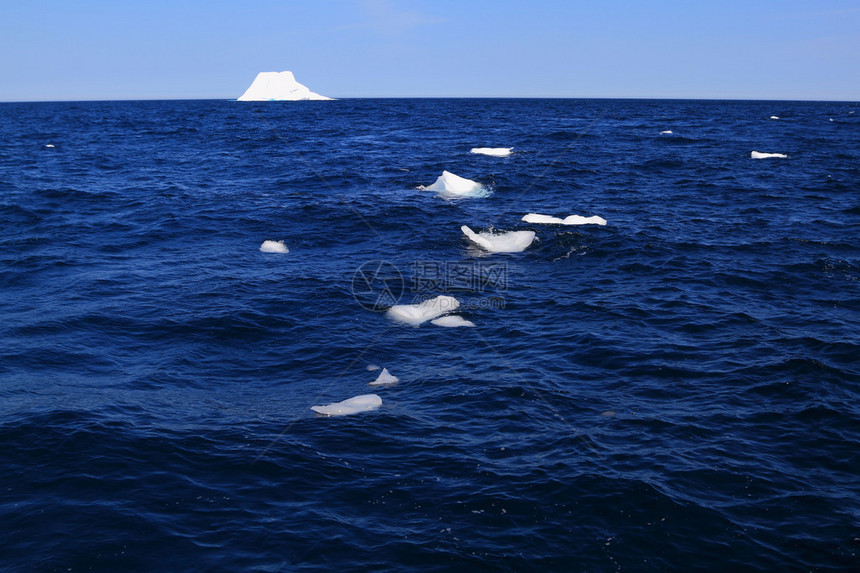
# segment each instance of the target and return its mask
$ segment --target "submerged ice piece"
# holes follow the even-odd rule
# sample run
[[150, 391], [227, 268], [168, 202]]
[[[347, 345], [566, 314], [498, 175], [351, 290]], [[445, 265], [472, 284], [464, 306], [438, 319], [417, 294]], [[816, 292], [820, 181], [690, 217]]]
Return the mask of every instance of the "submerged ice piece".
[[442, 327], [475, 327], [474, 323], [461, 317], [460, 315], [448, 315], [431, 320], [431, 324]]
[[751, 151], [751, 158], [755, 159], [776, 158], [785, 158], [789, 157], [785, 154], [777, 153], [768, 153], [755, 151]]
[[603, 226], [608, 223], [604, 218], [597, 216], [585, 217], [577, 215], [571, 215], [563, 219], [556, 217], [534, 213], [530, 213], [522, 217], [522, 221], [530, 223], [541, 224], [576, 225], [594, 224]]
[[281, 72], [260, 72], [256, 77], [250, 87], [236, 101], [286, 101], [309, 100], [328, 100], [332, 99], [311, 91], [305, 86], [296, 81], [291, 71]]
[[462, 225], [461, 230], [470, 240], [489, 252], [497, 253], [514, 252], [521, 252], [533, 243], [535, 237], [535, 231], [514, 231], [499, 233], [476, 233], [466, 225]]
[[488, 148], [485, 147], [481, 148], [472, 148], [469, 153], [477, 154], [481, 154], [491, 156], [502, 157], [511, 155], [513, 147], [505, 148]]
[[377, 394], [366, 394], [357, 396], [340, 402], [328, 404], [323, 406], [312, 406], [311, 410], [320, 414], [331, 416], [340, 416], [369, 411], [377, 409], [382, 405], [382, 400]]
[[390, 374], [386, 367], [382, 371], [379, 375], [375, 380], [369, 383], [369, 385], [374, 386], [386, 386], [396, 384], [400, 380], [395, 376]]
[[482, 196], [486, 195], [486, 189], [478, 182], [458, 176], [444, 169], [443, 172], [432, 185], [418, 188], [437, 192], [444, 195], [454, 196], [473, 197]]
[[404, 323], [416, 326], [426, 321], [431, 320], [455, 310], [461, 305], [455, 297], [445, 295], [441, 295], [418, 304], [408, 305], [396, 305], [389, 308], [386, 314], [392, 319]]
[[260, 251], [268, 253], [289, 253], [288, 247], [281, 241], [265, 240], [260, 247]]

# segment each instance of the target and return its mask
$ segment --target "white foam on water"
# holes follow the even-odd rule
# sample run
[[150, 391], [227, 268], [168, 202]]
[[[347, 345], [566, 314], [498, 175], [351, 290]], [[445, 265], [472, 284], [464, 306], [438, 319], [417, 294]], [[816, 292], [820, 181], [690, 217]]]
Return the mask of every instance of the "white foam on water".
[[441, 295], [431, 299], [427, 300], [417, 304], [407, 305], [397, 305], [393, 306], [386, 311], [386, 315], [393, 320], [404, 323], [416, 326], [426, 321], [431, 320], [455, 310], [461, 305], [455, 297], [445, 295]]
[[771, 117], [770, 115], [770, 119], [774, 120], [778, 120], [779, 118], [779, 117], [775, 115], [772, 115]]
[[514, 231], [498, 233], [476, 233], [466, 225], [462, 225], [460, 230], [473, 242], [489, 252], [497, 253], [520, 252], [524, 250], [531, 245], [535, 238], [535, 231]]
[[663, 130], [665, 131], [660, 131], [660, 134], [673, 134], [673, 131], [671, 130]]
[[475, 327], [474, 323], [465, 319], [458, 315], [448, 315], [432, 320], [431, 324], [442, 327], [447, 327], [451, 328], [456, 327]]
[[312, 406], [311, 410], [320, 414], [328, 416], [341, 416], [370, 411], [378, 409], [382, 404], [382, 400], [377, 394], [366, 394], [357, 396], [340, 402], [319, 406]]
[[512, 154], [513, 147], [507, 148], [491, 148], [484, 147], [480, 148], [472, 148], [469, 153], [486, 155], [490, 156], [503, 157], [508, 156]]
[[763, 152], [753, 151], [751, 153], [751, 158], [755, 159], [778, 158], [785, 158], [789, 157], [785, 154], [777, 153], [767, 153]]
[[395, 376], [390, 374], [386, 367], [382, 371], [379, 375], [375, 380], [369, 383], [369, 385], [374, 386], [386, 386], [393, 385], [399, 382], [399, 379]]
[[260, 251], [268, 253], [289, 253], [288, 247], [281, 241], [265, 240], [260, 247]]
[[570, 215], [563, 219], [557, 217], [533, 213], [530, 213], [522, 217], [522, 221], [530, 223], [543, 224], [572, 225], [583, 225], [592, 224], [604, 226], [608, 223], [604, 218], [597, 216], [585, 217], [577, 215]]
[[489, 194], [487, 189], [479, 183], [475, 181], [461, 177], [446, 170], [444, 170], [434, 183], [429, 186], [419, 186], [419, 189], [425, 190], [434, 191], [444, 196], [455, 197], [484, 197]]

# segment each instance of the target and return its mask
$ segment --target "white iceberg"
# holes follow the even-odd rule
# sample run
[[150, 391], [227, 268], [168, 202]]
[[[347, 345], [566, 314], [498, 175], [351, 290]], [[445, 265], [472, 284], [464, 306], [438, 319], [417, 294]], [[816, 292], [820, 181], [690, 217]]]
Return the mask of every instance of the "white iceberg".
[[260, 251], [268, 253], [289, 253], [288, 247], [281, 241], [265, 240], [260, 247]]
[[366, 394], [357, 396], [340, 402], [319, 406], [312, 406], [311, 410], [327, 416], [340, 416], [375, 410], [379, 408], [382, 404], [382, 400], [377, 394]]
[[563, 219], [556, 217], [534, 213], [530, 213], [522, 217], [522, 221], [530, 223], [541, 224], [576, 225], [596, 224], [597, 225], [605, 226], [607, 222], [604, 218], [597, 216], [585, 217], [578, 215], [570, 215]]
[[390, 374], [386, 367], [382, 371], [379, 375], [375, 380], [369, 383], [369, 385], [374, 386], [384, 386], [393, 385], [400, 381], [396, 376]]
[[461, 305], [455, 297], [445, 295], [441, 295], [418, 304], [406, 305], [395, 305], [388, 309], [386, 313], [388, 317], [396, 321], [417, 326], [422, 323], [431, 320], [455, 310]]
[[514, 231], [498, 233], [476, 233], [466, 225], [462, 225], [460, 230], [473, 242], [489, 252], [497, 253], [520, 252], [524, 250], [531, 245], [535, 238], [535, 231]]
[[236, 101], [287, 101], [310, 100], [328, 100], [332, 99], [314, 92], [296, 81], [291, 70], [281, 72], [260, 72], [256, 77], [250, 87]]
[[775, 115], [772, 115], [771, 117], [770, 115], [770, 119], [774, 120], [778, 120], [779, 118], [779, 117]]
[[777, 153], [767, 153], [755, 151], [751, 151], [751, 158], [755, 159], [776, 158], [785, 158], [789, 157], [785, 154]]
[[419, 186], [419, 189], [432, 191], [436, 191], [442, 195], [468, 197], [479, 197], [486, 196], [488, 193], [485, 187], [475, 181], [458, 176], [444, 169], [442, 175], [438, 177], [436, 181], [429, 186]]
[[469, 153], [475, 154], [479, 154], [491, 156], [502, 157], [508, 156], [512, 154], [513, 147], [507, 148], [488, 148], [485, 147], [481, 148], [472, 148]]
[[458, 315], [448, 315], [432, 320], [431, 324], [442, 327], [475, 327], [474, 323], [465, 319]]
[[661, 133], [659, 134], [673, 134], [673, 131], [671, 130], [664, 130], [659, 132]]

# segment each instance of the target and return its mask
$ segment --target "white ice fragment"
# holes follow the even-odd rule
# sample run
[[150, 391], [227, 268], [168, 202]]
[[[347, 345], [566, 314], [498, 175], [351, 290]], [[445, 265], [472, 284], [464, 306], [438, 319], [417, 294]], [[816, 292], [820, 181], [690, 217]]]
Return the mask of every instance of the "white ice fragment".
[[521, 252], [531, 245], [535, 238], [535, 231], [514, 231], [498, 233], [475, 233], [468, 226], [464, 225], [460, 229], [470, 240], [486, 250], [494, 253]]
[[770, 119], [774, 120], [778, 120], [779, 118], [779, 117], [775, 115], [772, 115], [771, 117], [770, 115]]
[[673, 131], [671, 130], [664, 130], [659, 132], [661, 133], [659, 134], [673, 134]]
[[475, 327], [474, 323], [465, 319], [458, 315], [448, 315], [432, 320], [431, 324], [442, 327]]
[[368, 364], [365, 368], [369, 371], [373, 371], [380, 370], [380, 366], [373, 364]]
[[377, 394], [366, 394], [357, 396], [340, 402], [328, 404], [323, 406], [312, 406], [311, 410], [327, 416], [340, 416], [375, 410], [379, 408], [382, 404], [382, 400]]
[[522, 217], [522, 221], [530, 223], [541, 224], [565, 224], [563, 219], [551, 216], [533, 213], [530, 213]]
[[379, 375], [375, 380], [369, 383], [369, 385], [374, 386], [384, 386], [396, 384], [400, 380], [395, 376], [390, 374], [386, 367], [382, 371]]
[[481, 148], [472, 148], [469, 153], [500, 157], [508, 156], [512, 154], [513, 147], [507, 148], [488, 148], [485, 147]]
[[256, 77], [250, 87], [239, 97], [237, 101], [286, 101], [309, 100], [328, 100], [332, 99], [311, 91], [305, 86], [296, 81], [291, 70], [281, 72], [260, 72]]
[[48, 148], [53, 148], [56, 146], [53, 144], [46, 144], [45, 147]]
[[574, 225], [579, 225], [594, 224], [604, 226], [607, 222], [604, 218], [597, 216], [585, 217], [577, 215], [570, 215], [563, 219], [557, 217], [533, 213], [530, 213], [522, 217], [522, 221], [530, 223], [543, 224]]
[[487, 190], [478, 182], [458, 176], [444, 169], [442, 175], [438, 177], [436, 181], [428, 187], [420, 186], [419, 189], [435, 191], [443, 195], [451, 196], [474, 197], [487, 196]]
[[751, 158], [755, 159], [776, 158], [785, 158], [789, 157], [785, 154], [777, 153], [767, 153], [755, 151], [751, 151]]
[[604, 218], [597, 216], [585, 217], [577, 215], [570, 215], [563, 220], [563, 224], [568, 225], [579, 225], [594, 224], [602, 226], [606, 226], [607, 222]]
[[388, 309], [386, 313], [389, 318], [400, 322], [417, 326], [426, 321], [434, 319], [440, 316], [456, 310], [460, 304], [458, 300], [452, 296], [442, 295], [416, 304], [408, 305], [395, 305]]
[[288, 247], [281, 241], [265, 240], [260, 247], [260, 251], [268, 253], [289, 253]]

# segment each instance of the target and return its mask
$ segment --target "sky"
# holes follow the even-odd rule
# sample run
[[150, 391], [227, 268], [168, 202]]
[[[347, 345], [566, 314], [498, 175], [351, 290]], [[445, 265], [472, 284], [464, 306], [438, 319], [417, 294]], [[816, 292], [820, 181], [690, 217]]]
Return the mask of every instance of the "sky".
[[0, 101], [238, 98], [261, 71], [293, 71], [298, 81], [328, 97], [608, 97], [744, 99], [860, 100], [860, 4], [859, 0], [753, 1], [644, 0], [637, 3], [607, 0], [313, 0], [0, 0]]

